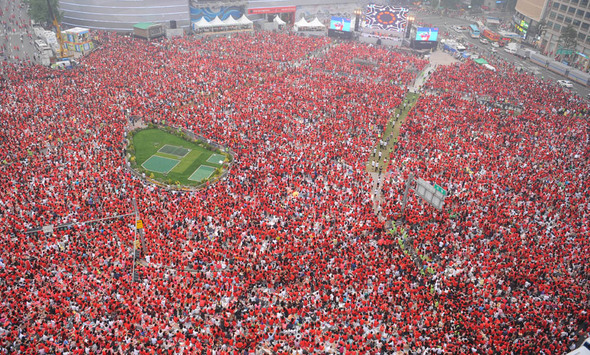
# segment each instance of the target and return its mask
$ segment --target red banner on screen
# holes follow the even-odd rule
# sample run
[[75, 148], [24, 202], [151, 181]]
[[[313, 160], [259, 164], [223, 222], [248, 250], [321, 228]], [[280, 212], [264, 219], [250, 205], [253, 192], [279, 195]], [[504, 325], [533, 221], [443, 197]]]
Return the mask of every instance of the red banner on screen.
[[286, 13], [295, 12], [296, 10], [296, 6], [288, 6], [284, 7], [280, 7], [260, 8], [249, 8], [247, 12], [249, 14], [267, 14], [282, 13]]

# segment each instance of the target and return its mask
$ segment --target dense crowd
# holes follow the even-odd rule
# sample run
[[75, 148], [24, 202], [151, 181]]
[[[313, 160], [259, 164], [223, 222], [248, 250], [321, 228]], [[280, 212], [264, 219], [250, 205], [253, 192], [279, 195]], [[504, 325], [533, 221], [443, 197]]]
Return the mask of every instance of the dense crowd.
[[[358, 353], [564, 353], [588, 327], [588, 200], [588, 137], [587, 104], [567, 93], [507, 69], [497, 74], [466, 64], [437, 68], [425, 85], [425, 91], [410, 114], [384, 180], [382, 213], [388, 220], [402, 218], [418, 252], [429, 257], [430, 274], [418, 269], [414, 259], [397, 248], [396, 237], [375, 213], [371, 199], [374, 183], [365, 168], [381, 133], [427, 61], [411, 54], [358, 44], [332, 43], [326, 39], [259, 32], [209, 40], [189, 38], [148, 42], [112, 34], [102, 34], [102, 48], [82, 59], [80, 67], [70, 71], [52, 71], [39, 67], [7, 65], [0, 68], [0, 209], [0, 350], [9, 353], [127, 354]], [[130, 117], [186, 128], [232, 149], [237, 159], [226, 179], [197, 192], [172, 192], [146, 183], [128, 172], [123, 148]], [[451, 192], [441, 213], [412, 198], [404, 217], [399, 208], [405, 178], [410, 172], [438, 183]], [[134, 197], [145, 225], [145, 254], [138, 266], [141, 282], [131, 281], [134, 218], [127, 216], [100, 222], [83, 222], [132, 213]], [[507, 100], [523, 107], [518, 115], [485, 103]], [[29, 232], [36, 227], [75, 222], [72, 226], [49, 233]]]

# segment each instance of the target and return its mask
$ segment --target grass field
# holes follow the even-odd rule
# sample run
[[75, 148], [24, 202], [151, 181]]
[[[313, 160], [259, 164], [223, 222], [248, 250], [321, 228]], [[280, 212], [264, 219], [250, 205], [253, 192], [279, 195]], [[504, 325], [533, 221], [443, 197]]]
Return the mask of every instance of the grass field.
[[214, 175], [217, 168], [223, 165], [219, 162], [225, 160], [225, 155], [207, 148], [202, 144], [194, 143], [172, 134], [153, 128], [138, 131], [133, 136], [133, 142], [135, 157], [135, 163], [137, 167], [142, 167], [147, 176], [153, 174], [153, 178], [167, 184], [175, 184], [179, 181], [181, 185], [195, 185]]

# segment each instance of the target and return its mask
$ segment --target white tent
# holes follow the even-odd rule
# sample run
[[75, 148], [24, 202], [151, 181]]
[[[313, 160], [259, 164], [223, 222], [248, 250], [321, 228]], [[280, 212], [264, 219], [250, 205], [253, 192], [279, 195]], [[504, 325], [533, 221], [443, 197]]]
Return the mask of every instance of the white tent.
[[303, 17], [293, 25], [295, 30], [304, 29], [309, 27], [309, 23], [306, 21], [304, 17]]
[[236, 26], [240, 24], [237, 20], [232, 17], [231, 15], [227, 17], [223, 22], [225, 26]]
[[236, 21], [241, 25], [252, 25], [253, 23], [252, 21], [248, 19], [245, 15], [243, 15]]
[[209, 27], [221, 27], [225, 26], [224, 22], [220, 20], [218, 16], [216, 16], [213, 20], [209, 22]]
[[208, 21], [206, 20], [204, 16], [197, 21], [192, 24], [193, 25], [193, 29], [196, 30], [208, 27], [210, 26]]
[[277, 15], [273, 20], [273, 22], [277, 23], [279, 25], [284, 25], [287, 23], [284, 21]]
[[309, 27], [318, 28], [325, 28], [325, 25], [322, 24], [317, 17], [314, 20], [309, 23]]

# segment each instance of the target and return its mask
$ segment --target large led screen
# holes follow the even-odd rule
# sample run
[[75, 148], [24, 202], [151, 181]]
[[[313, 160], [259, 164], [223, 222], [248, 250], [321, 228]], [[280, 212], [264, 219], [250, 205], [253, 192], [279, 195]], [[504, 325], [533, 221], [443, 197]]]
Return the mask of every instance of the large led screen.
[[418, 41], [437, 41], [438, 33], [438, 28], [417, 27], [416, 36], [415, 40]]
[[349, 19], [337, 17], [332, 16], [334, 17], [331, 17], [330, 26], [329, 28], [335, 30], [349, 32], [351, 31], [351, 20]]
[[374, 4], [370, 4], [367, 6], [366, 19], [366, 23], [369, 28], [401, 32], [406, 30], [408, 9], [399, 7], [386, 6]]

